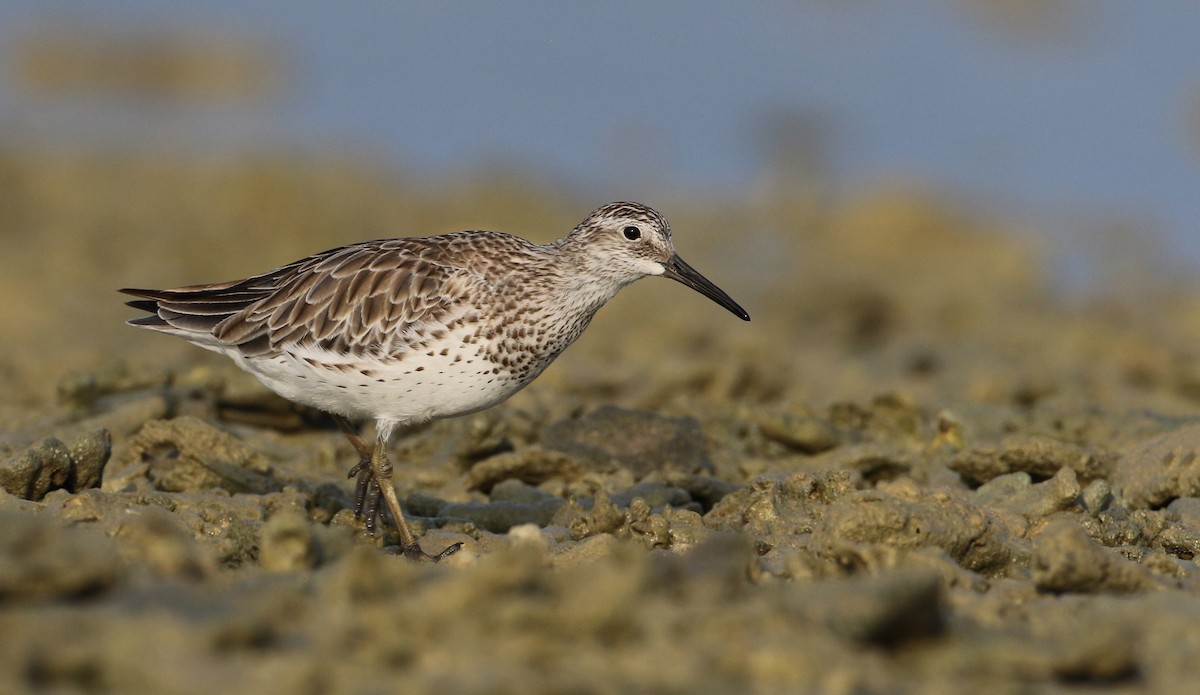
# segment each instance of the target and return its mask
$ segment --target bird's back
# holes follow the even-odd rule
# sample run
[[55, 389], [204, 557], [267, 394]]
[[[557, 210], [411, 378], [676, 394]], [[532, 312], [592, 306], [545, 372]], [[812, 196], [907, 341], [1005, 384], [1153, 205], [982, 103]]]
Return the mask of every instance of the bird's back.
[[164, 290], [122, 289], [138, 298], [128, 304], [152, 313], [128, 323], [177, 335], [203, 347], [226, 354], [276, 392], [292, 400], [333, 412], [406, 420], [426, 419], [482, 409], [503, 400], [533, 379], [562, 349], [540, 353], [537, 327], [521, 324], [525, 294], [536, 291], [552, 252], [516, 237], [496, 232], [466, 232], [432, 237], [381, 240], [354, 244], [326, 251], [245, 280]]
[[120, 291], [140, 298], [127, 304], [151, 314], [130, 320], [129, 324], [179, 335], [206, 347], [235, 349], [247, 358], [268, 355], [285, 346], [308, 343], [329, 349], [353, 352], [385, 348], [387, 336], [416, 325], [437, 323], [473, 295], [485, 294], [498, 281], [494, 275], [497, 257], [530, 256], [538, 247], [516, 237], [496, 232], [467, 232], [430, 237], [375, 240], [331, 249], [244, 280], [160, 290], [126, 288]]

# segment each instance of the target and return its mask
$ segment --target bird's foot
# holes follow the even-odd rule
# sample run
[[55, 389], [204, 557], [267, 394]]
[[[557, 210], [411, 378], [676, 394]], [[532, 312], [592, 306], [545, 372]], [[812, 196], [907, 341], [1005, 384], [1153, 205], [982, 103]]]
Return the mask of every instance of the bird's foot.
[[459, 551], [463, 547], [463, 542], [457, 542], [447, 547], [435, 555], [430, 554], [425, 552], [416, 542], [406, 546], [397, 545], [386, 548], [385, 551], [395, 554], [402, 555], [410, 560], [437, 563]]
[[347, 478], [356, 478], [354, 512], [355, 518], [363, 520], [370, 536], [376, 537], [379, 529], [378, 522], [382, 519], [385, 512], [380, 503], [383, 496], [382, 490], [371, 468], [370, 461], [365, 459], [360, 461], [348, 471]]
[[[361, 460], [349, 470], [347, 478], [356, 478], [355, 504], [354, 509], [355, 517], [364, 521], [367, 532], [373, 539], [383, 534], [379, 523], [387, 513], [384, 505], [380, 504], [383, 499], [383, 490], [373, 471], [369, 460]], [[438, 562], [460, 550], [464, 544], [460, 542], [452, 544], [436, 554], [426, 553], [415, 541], [410, 544], [387, 546], [384, 551], [418, 561]]]

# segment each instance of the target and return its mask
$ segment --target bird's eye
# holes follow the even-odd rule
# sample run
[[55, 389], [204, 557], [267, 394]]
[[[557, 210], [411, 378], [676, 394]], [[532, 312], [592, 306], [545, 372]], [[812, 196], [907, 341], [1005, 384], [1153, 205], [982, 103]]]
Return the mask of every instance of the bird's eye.
[[623, 233], [626, 239], [633, 241], [641, 238], [641, 231], [637, 226], [624, 226]]

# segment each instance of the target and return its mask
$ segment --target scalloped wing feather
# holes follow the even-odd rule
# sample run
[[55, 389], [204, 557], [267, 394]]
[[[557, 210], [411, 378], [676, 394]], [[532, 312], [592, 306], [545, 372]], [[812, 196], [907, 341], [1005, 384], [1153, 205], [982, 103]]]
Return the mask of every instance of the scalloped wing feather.
[[198, 340], [212, 335], [219, 343], [237, 348], [246, 357], [268, 354], [288, 345], [306, 343], [356, 353], [392, 350], [392, 337], [408, 329], [448, 323], [460, 309], [461, 297], [489, 291], [484, 277], [443, 261], [451, 246], [422, 239], [397, 239], [356, 244], [318, 254], [262, 275], [240, 281], [163, 290], [121, 290], [141, 298], [130, 305], [157, 313], [137, 320], [141, 326], [194, 334]]

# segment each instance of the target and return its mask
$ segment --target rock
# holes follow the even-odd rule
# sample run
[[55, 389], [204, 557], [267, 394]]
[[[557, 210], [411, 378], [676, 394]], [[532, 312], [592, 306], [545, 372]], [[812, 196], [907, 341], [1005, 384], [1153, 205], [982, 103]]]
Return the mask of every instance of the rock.
[[186, 416], [169, 420], [148, 421], [129, 441], [130, 456], [148, 466], [147, 475], [156, 489], [171, 492], [220, 488], [232, 493], [248, 493], [262, 494], [279, 490], [282, 486], [273, 479], [271, 467], [264, 456], [232, 436], [194, 417]]
[[436, 516], [469, 521], [482, 529], [495, 533], [503, 533], [512, 527], [525, 524], [547, 526], [566, 502], [560, 498], [552, 497], [543, 501], [530, 503], [518, 503], [506, 501], [455, 503], [445, 503], [438, 510]]
[[826, 420], [810, 415], [796, 415], [789, 413], [765, 417], [759, 424], [759, 428], [763, 435], [772, 440], [805, 454], [816, 454], [835, 448], [841, 443], [841, 438], [837, 430]]
[[669, 417], [606, 405], [578, 419], [563, 420], [550, 424], [543, 430], [541, 442], [545, 447], [570, 455], [593, 469], [605, 470], [615, 464], [627, 467], [638, 479], [654, 471], [695, 473], [710, 472], [713, 467], [708, 457], [705, 438], [698, 421], [689, 417]]
[[1041, 590], [1059, 593], [1075, 592], [1086, 593], [1130, 593], [1162, 587], [1163, 583], [1144, 567], [1121, 557], [1114, 552], [1095, 543], [1079, 525], [1066, 521], [1059, 521], [1050, 525], [1035, 539], [1032, 572], [1033, 583]]
[[891, 480], [908, 473], [913, 469], [913, 455], [899, 445], [888, 443], [860, 443], [862, 444], [847, 445], [813, 457], [810, 462], [812, 466], [830, 470], [851, 470], [860, 474], [863, 480], [870, 482]]
[[627, 515], [614, 505], [604, 490], [598, 490], [595, 494], [589, 509], [573, 500], [561, 507], [548, 523], [563, 526], [570, 529], [572, 539], [579, 540], [599, 534], [608, 534], [616, 532], [627, 524]]
[[1130, 510], [1122, 506], [1115, 506], [1098, 514], [1094, 519], [1087, 522], [1085, 527], [1092, 538], [1103, 546], [1110, 547], [1135, 546], [1150, 546], [1168, 525], [1167, 513], [1163, 511], [1142, 509]]
[[997, 444], [973, 448], [954, 457], [948, 466], [970, 483], [979, 485], [999, 476], [1019, 472], [1027, 473], [1036, 480], [1050, 479], [1063, 467], [1072, 468], [1080, 479], [1087, 481], [1108, 476], [1116, 457], [1107, 452], [1102, 452], [1043, 436], [1011, 436], [1003, 439]]
[[0, 486], [10, 493], [26, 499], [41, 500], [50, 490], [63, 488], [69, 478], [71, 465], [69, 451], [58, 438], [48, 437], [22, 454], [8, 459], [0, 468]]
[[853, 433], [856, 437], [875, 442], [906, 445], [920, 445], [925, 443], [925, 414], [905, 393], [886, 393], [874, 397], [868, 405], [851, 402], [835, 403], [829, 407], [829, 420], [833, 427]]
[[[1170, 523], [1156, 538], [1156, 544], [1172, 556], [1181, 560], [1192, 562], [1200, 555], [1200, 526], [1175, 523]], [[1195, 576], [1194, 564], [1188, 567], [1188, 574]]]
[[[702, 516], [698, 513], [685, 509], [666, 509], [655, 516], [660, 516], [666, 521], [667, 541], [665, 546], [677, 551], [685, 551], [705, 541], [713, 536], [714, 532], [704, 525]], [[747, 545], [752, 545], [750, 544], [747, 538]]]
[[1188, 497], [1173, 500], [1167, 507], [1167, 511], [1185, 527], [1200, 532], [1200, 498]]
[[996, 507], [1016, 513], [1032, 522], [1055, 512], [1075, 508], [1079, 503], [1081, 492], [1073, 469], [1064, 466], [1050, 479], [1038, 484], [1032, 484], [1028, 473], [1021, 472], [1003, 475], [990, 480], [975, 491], [975, 498], [979, 505]]
[[634, 499], [641, 499], [652, 510], [660, 510], [666, 507], [699, 511], [700, 505], [692, 500], [688, 492], [681, 488], [654, 482], [646, 482], [637, 484], [630, 488], [611, 494], [611, 500], [617, 507], [629, 507]]
[[1095, 479], [1082, 491], [1080, 500], [1084, 509], [1090, 514], [1094, 516], [1107, 509], [1113, 500], [1111, 484], [1105, 479]]
[[73, 444], [70, 449], [70, 457], [73, 473], [73, 478], [65, 489], [74, 492], [84, 489], [101, 487], [104, 470], [112, 451], [112, 438], [108, 430], [103, 428], [95, 431]]
[[1200, 424], [1190, 424], [1141, 442], [1124, 453], [1113, 470], [1111, 480], [1116, 496], [1131, 509], [1158, 509], [1176, 498], [1200, 496]]
[[563, 501], [562, 499], [552, 494], [531, 486], [517, 479], [507, 479], [495, 485], [491, 490], [490, 497], [493, 502], [503, 501], [521, 504], [536, 504], [551, 500]]
[[508, 452], [495, 455], [478, 462], [469, 471], [467, 477], [467, 488], [488, 493], [498, 483], [505, 480], [515, 479], [531, 485], [536, 485], [551, 479], [575, 480], [585, 471], [584, 466], [570, 456], [561, 452], [534, 446], [515, 452]]
[[990, 575], [1000, 575], [1028, 559], [1026, 544], [1010, 534], [984, 510], [967, 504], [953, 495], [940, 492], [908, 498], [873, 490], [853, 492], [831, 503], [821, 519], [814, 525], [812, 543], [819, 547], [836, 548], [846, 543], [878, 544], [901, 549], [940, 548], [964, 568]]
[[705, 515], [705, 522], [714, 529], [745, 532], [756, 536], [801, 534], [811, 532], [815, 522], [824, 512], [823, 507], [852, 492], [857, 478], [851, 471], [820, 471], [816, 472], [800, 472], [788, 475], [771, 474], [760, 477], [749, 486], [725, 497]]
[[661, 514], [655, 514], [641, 498], [635, 498], [629, 506], [624, 519], [625, 523], [613, 532], [623, 538], [627, 535], [640, 541], [649, 548], [666, 548], [670, 546], [671, 539], [668, 520]]
[[84, 489], [100, 487], [104, 469], [110, 457], [112, 444], [109, 432], [103, 428], [93, 432], [68, 448], [56, 437], [48, 437], [22, 454], [10, 458], [0, 465], [0, 488], [22, 498], [36, 501], [43, 499], [49, 491], [61, 489], [74, 493]]

